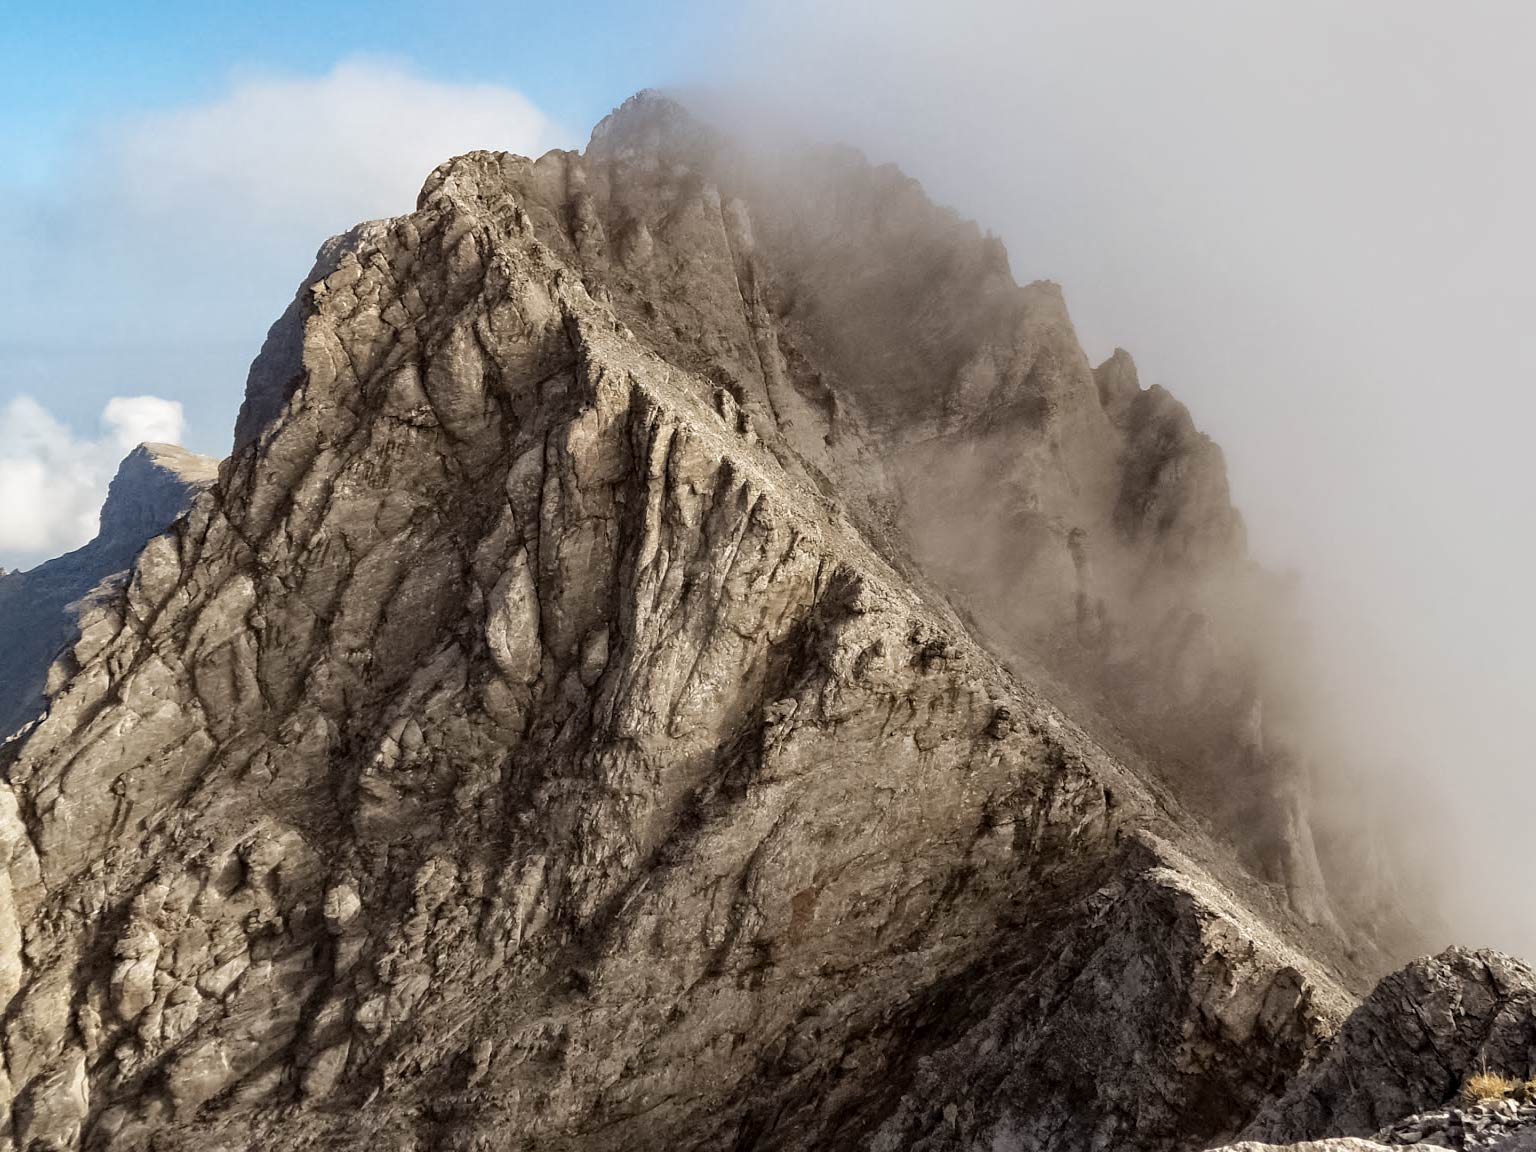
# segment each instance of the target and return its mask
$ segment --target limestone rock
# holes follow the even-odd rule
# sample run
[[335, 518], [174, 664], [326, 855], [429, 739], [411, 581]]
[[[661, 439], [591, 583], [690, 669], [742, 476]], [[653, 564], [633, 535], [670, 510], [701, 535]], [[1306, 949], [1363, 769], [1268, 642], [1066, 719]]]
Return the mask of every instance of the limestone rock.
[[[627, 328], [670, 361], [720, 383], [787, 468], [827, 490], [882, 553], [911, 563], [965, 609], [990, 646], [1020, 673], [1046, 675], [1073, 695], [1072, 712], [1106, 740], [1122, 731], [1171, 777], [1185, 801], [1248, 843], [1252, 866], [1292, 892], [1297, 912], [1317, 924], [1333, 918], [1329, 875], [1347, 871], [1314, 845], [1310, 750], [1276, 753], [1315, 725], [1305, 675], [1287, 664], [1299, 631], [1279, 582], [1250, 561], [1242, 519], [1231, 503], [1222, 453], [1164, 387], [1143, 387], [1128, 353], [1118, 352], [1095, 370], [1080, 346], [1058, 285], [1015, 282], [1000, 242], [928, 199], [914, 180], [843, 149], [774, 156], [765, 164], [661, 95], [641, 93], [598, 127], [585, 154], [551, 153], [535, 163], [483, 152], [454, 161], [453, 172], [507, 189], [534, 235], [601, 296]], [[589, 242], [597, 226], [605, 236], [644, 237], [644, 259]], [[1264, 741], [1245, 734], [1256, 706], [1264, 713]], [[1358, 906], [1375, 897], [1334, 886]]]
[[1068, 933], [1052, 939], [1050, 954], [1011, 974], [1007, 987], [971, 990], [978, 1019], [954, 1043], [924, 1058], [895, 1115], [883, 1123], [869, 1147], [877, 1152], [1008, 1147], [1131, 1147], [1150, 1150], [1194, 1147], [1234, 1133], [1233, 1119], [1254, 1112], [1333, 1028], [1348, 1002], [1317, 976], [1313, 965], [1240, 907], [1195, 864], [1162, 844], [1147, 860], [1147, 871], [1132, 871], [1087, 899], [1084, 913]]

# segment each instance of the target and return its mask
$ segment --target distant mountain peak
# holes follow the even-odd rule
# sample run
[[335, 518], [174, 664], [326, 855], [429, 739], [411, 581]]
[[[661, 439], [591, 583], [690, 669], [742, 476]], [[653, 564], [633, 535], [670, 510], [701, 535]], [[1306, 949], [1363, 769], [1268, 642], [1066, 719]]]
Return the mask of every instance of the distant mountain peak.
[[217, 478], [217, 462], [172, 444], [141, 444], [126, 455], [113, 478], [101, 512], [98, 536], [78, 550], [20, 573], [0, 573], [0, 642], [5, 648], [0, 660], [0, 740], [41, 713], [50, 664], [79, 636], [79, 613], [76, 606], [100, 585], [126, 572], [148, 539], [165, 530]]
[[103, 537], [144, 539], [163, 528], [186, 508], [192, 496], [211, 485], [217, 479], [218, 461], [175, 445], [145, 442], [133, 449], [122, 461], [112, 481], [100, 515], [100, 532]]

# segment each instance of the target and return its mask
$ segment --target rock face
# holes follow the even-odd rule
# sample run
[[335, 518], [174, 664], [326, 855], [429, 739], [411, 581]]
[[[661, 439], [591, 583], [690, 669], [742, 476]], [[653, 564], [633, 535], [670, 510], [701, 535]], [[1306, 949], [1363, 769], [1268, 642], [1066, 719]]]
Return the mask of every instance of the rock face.
[[[1298, 638], [1283, 584], [1248, 561], [1243, 523], [1230, 502], [1222, 454], [1164, 388], [1142, 388], [1129, 354], [1118, 352], [1095, 370], [1079, 345], [1059, 289], [1051, 283], [1015, 284], [1001, 243], [931, 202], [913, 180], [844, 151], [760, 158], [705, 129], [667, 100], [641, 95], [599, 126], [586, 153], [550, 153], [535, 163], [484, 153], [457, 161], [455, 170], [509, 189], [537, 236], [653, 349], [727, 389], [780, 457], [840, 502], [866, 537], [914, 564], [966, 610], [991, 648], [1031, 677], [1043, 673], [1076, 697], [1076, 713], [1105, 735], [1124, 730], [1194, 806], [1241, 838], [1254, 869], [1287, 887], [1296, 912], [1318, 924], [1334, 914], [1312, 832], [1305, 682], [1287, 663]], [[1359, 904], [1345, 879], [1335, 868], [1334, 893]]]
[[87, 600], [101, 583], [123, 576], [146, 542], [169, 526], [216, 477], [217, 462], [172, 445], [145, 444], [126, 456], [110, 488], [98, 536], [79, 550], [25, 572], [0, 574], [0, 741], [34, 719], [42, 712], [49, 668], [55, 658], [78, 639], [81, 613], [87, 610]]
[[971, 1008], [977, 1022], [923, 1060], [896, 1113], [883, 1122], [868, 1147], [878, 1150], [962, 1150], [976, 1148], [1192, 1148], [1229, 1133], [1231, 1117], [1251, 1114], [1279, 1088], [1334, 1024], [1343, 998], [1319, 995], [1308, 962], [1240, 909], [1199, 868], [1163, 844], [1152, 856], [1147, 870], [1122, 876], [1084, 901], [1071, 928], [1052, 940], [1051, 956], [1020, 970], [1004, 990], [989, 989]]
[[[1184, 1149], [1232, 1137], [1289, 1083], [1353, 1005], [1335, 975], [1296, 946], [1328, 930], [1300, 792], [1256, 683], [1211, 698], [1213, 675], [1244, 663], [1200, 597], [1245, 562], [1216, 452], [1165, 392], [1139, 389], [1127, 357], [1089, 368], [1053, 287], [1013, 285], [1001, 246], [928, 203], [910, 180], [847, 158], [760, 174], [665, 101], [641, 97], [599, 128], [586, 155], [466, 155], [431, 174], [414, 213], [333, 240], [253, 365], [232, 459], [188, 517], [144, 548], [126, 585], [85, 626], [46, 718], [0, 756], [0, 989], [9, 1147], [149, 1149]], [[1254, 809], [1283, 828], [1255, 881], [1158, 780], [1121, 762], [990, 648], [1103, 685], [1133, 665], [1180, 673], [1125, 713], [1142, 730], [1206, 708], [1190, 795], [1223, 747], [1275, 803]], [[1005, 590], [983, 584], [986, 564], [1012, 573]], [[1002, 510], [971, 507], [998, 485]], [[942, 546], [957, 527], [975, 549]]]
[[[1280, 1096], [1265, 1107], [1242, 1135], [1249, 1138], [1220, 1152], [1246, 1152], [1369, 1149], [1409, 1146], [1523, 1152], [1536, 1148], [1536, 973], [1524, 964], [1500, 953], [1452, 948], [1439, 956], [1419, 959], [1383, 980]], [[1493, 1081], [1493, 1093], [1468, 1093], [1480, 1077]]]
[[1344, 1024], [1324, 1057], [1254, 1121], [1247, 1134], [1256, 1139], [1281, 1142], [1338, 1135], [1369, 1135], [1404, 1117], [1444, 1106], [1455, 1099], [1467, 1077], [1485, 1069], [1519, 1082], [1536, 1077], [1536, 973], [1521, 962], [1494, 952], [1452, 949], [1436, 957], [1418, 960], [1384, 980]]

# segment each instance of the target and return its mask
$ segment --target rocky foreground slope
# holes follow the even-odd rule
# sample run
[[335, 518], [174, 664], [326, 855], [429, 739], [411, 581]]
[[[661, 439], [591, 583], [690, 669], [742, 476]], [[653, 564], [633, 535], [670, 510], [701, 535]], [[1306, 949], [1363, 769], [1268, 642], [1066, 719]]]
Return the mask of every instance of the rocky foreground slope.
[[86, 609], [85, 600], [104, 582], [124, 576], [147, 541], [165, 530], [216, 477], [217, 462], [172, 445], [145, 444], [126, 456], [111, 484], [96, 538], [76, 551], [23, 572], [0, 573], [0, 644], [5, 650], [0, 662], [0, 741], [37, 717], [43, 710], [48, 671], [54, 659], [78, 638], [78, 614]]
[[[1320, 1139], [1329, 1147], [1370, 1149], [1410, 1145], [1523, 1152], [1536, 1147], [1536, 974], [1525, 964], [1493, 952], [1452, 949], [1437, 957], [1418, 960], [1381, 982], [1339, 1030], [1323, 1054], [1295, 1078], [1286, 1092], [1263, 1109], [1243, 1134], [1249, 1141], [1233, 1147], [1243, 1152], [1277, 1145], [1305, 1149]], [[1463, 1091], [1480, 1077], [1495, 1083], [1476, 1100]]]
[[[1014, 286], [1001, 247], [927, 203], [907, 180], [844, 158], [790, 196], [666, 101], [646, 96], [603, 124], [586, 154], [462, 156], [431, 174], [415, 213], [331, 241], [253, 366], [231, 461], [188, 518], [146, 547], [123, 594], [95, 607], [44, 722], [5, 748], [0, 807], [0, 969], [8, 1140], [15, 1149], [1175, 1149], [1205, 1147], [1271, 1115], [1353, 1006], [1332, 908], [1297, 772], [1255, 651], [1224, 633], [1205, 591], [1251, 588], [1217, 454], [1164, 392], [1140, 390], [1124, 357], [1090, 370], [1053, 288]], [[1227, 755], [1264, 842], [1242, 857], [1188, 814]], [[1153, 758], [1177, 716], [1194, 736], [1161, 778], [1104, 749], [1073, 716], [1112, 707]], [[1019, 616], [937, 532], [957, 523], [1006, 571]], [[1101, 702], [1066, 710], [1018, 674], [1035, 662]], [[1008, 489], [997, 521], [955, 518], [992, 477]], [[1170, 681], [1129, 676], [1132, 667], [1183, 670]]]

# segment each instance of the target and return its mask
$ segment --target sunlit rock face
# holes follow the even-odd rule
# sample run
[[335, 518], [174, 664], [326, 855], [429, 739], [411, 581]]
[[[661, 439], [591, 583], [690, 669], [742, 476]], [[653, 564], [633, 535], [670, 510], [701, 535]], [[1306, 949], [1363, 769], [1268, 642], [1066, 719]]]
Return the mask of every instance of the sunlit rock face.
[[[231, 460], [188, 516], [143, 549], [124, 588], [89, 617], [41, 723], [4, 749], [0, 977], [12, 1148], [725, 1149], [1195, 1148], [1233, 1136], [1292, 1082], [1353, 1005], [1304, 803], [1253, 646], [1217, 610], [1251, 588], [1218, 453], [1164, 391], [1141, 388], [1127, 356], [1090, 368], [1052, 286], [1017, 287], [999, 244], [929, 203], [910, 180], [842, 153], [762, 166], [659, 98], [639, 97], [599, 127], [586, 154], [465, 155], [430, 175], [414, 213], [330, 241], [253, 365]], [[1185, 810], [1225, 765], [1246, 801], [1210, 808], [1257, 821], [1246, 860]], [[1110, 754], [1095, 737], [1100, 711], [1118, 716], [1141, 754]], [[1190, 764], [1148, 773], [1182, 716]]]
[[217, 462], [172, 445], [144, 444], [125, 457], [111, 485], [96, 538], [79, 550], [24, 572], [0, 573], [0, 740], [37, 718], [43, 710], [50, 666], [79, 636], [82, 618], [97, 600], [106, 600], [116, 591], [111, 582], [123, 576], [147, 541], [167, 528], [216, 477]]

